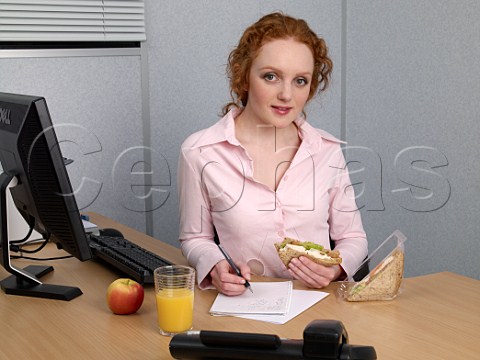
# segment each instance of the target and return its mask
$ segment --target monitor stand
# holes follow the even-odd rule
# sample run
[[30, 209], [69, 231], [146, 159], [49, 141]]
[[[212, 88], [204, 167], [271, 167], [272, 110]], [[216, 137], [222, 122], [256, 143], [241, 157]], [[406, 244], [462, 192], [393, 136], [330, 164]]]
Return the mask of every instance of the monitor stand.
[[0, 173], [0, 229], [1, 265], [12, 275], [1, 281], [0, 282], [1, 288], [6, 294], [45, 298], [52, 299], [65, 300], [70, 301], [83, 293], [79, 288], [66, 286], [43, 284], [38, 278], [53, 271], [53, 266], [38, 266], [32, 265], [22, 269], [15, 268], [10, 261], [10, 249], [8, 240], [6, 194], [7, 188], [14, 176]]
[[[38, 284], [29, 282], [22, 279], [15, 275], [11, 275], [0, 282], [2, 290], [7, 294], [12, 295], [17, 295], [53, 299], [70, 301], [83, 293], [79, 288], [74, 287], [46, 284], [42, 283]], [[21, 269], [24, 271], [37, 278], [38, 278], [54, 270], [52, 266], [41, 266], [31, 265]]]

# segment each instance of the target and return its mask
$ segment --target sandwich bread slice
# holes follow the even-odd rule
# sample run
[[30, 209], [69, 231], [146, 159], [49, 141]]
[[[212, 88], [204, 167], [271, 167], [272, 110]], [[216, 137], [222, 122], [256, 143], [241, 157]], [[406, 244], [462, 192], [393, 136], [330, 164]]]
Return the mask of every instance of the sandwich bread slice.
[[398, 293], [403, 278], [404, 266], [404, 255], [403, 251], [396, 249], [380, 263], [363, 279], [354, 285], [348, 292], [346, 296], [346, 301], [388, 300], [395, 298]]
[[305, 256], [317, 263], [326, 266], [331, 266], [339, 264], [342, 262], [339, 251], [326, 249], [321, 245], [311, 242], [303, 242], [290, 238], [285, 238], [283, 242], [275, 244], [278, 254], [283, 263], [288, 267], [288, 265], [293, 258], [297, 258], [301, 256]]

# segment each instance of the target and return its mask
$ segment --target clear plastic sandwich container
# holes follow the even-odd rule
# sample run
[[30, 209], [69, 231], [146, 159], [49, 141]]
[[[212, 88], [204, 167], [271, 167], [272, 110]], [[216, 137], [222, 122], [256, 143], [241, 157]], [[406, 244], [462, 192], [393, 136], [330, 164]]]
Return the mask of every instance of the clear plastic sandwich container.
[[367, 257], [349, 279], [340, 283], [337, 293], [340, 299], [347, 301], [356, 301], [392, 300], [400, 293], [404, 270], [404, 260], [405, 256], [404, 245], [406, 238], [399, 230], [396, 230], [379, 246]]

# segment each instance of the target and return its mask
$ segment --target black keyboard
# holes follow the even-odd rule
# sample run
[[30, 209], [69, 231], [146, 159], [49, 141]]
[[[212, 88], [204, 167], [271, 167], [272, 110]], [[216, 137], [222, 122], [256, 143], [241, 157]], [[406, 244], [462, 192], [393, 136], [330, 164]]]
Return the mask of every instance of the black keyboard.
[[130, 278], [142, 284], [153, 284], [153, 273], [156, 268], [167, 265], [171, 265], [172, 263], [122, 237], [113, 237], [111, 236], [88, 234], [90, 248], [94, 257], [101, 259], [124, 273]]

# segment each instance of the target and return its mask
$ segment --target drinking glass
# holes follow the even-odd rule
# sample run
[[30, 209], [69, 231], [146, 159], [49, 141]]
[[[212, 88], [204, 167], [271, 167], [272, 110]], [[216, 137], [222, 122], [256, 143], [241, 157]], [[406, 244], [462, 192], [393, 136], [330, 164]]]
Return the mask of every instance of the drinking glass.
[[195, 273], [194, 269], [188, 266], [178, 265], [170, 265], [157, 268], [154, 272], [154, 279], [157, 310], [159, 330], [162, 335], [171, 336], [192, 329], [194, 297]]

